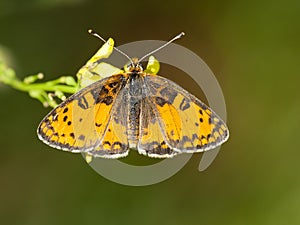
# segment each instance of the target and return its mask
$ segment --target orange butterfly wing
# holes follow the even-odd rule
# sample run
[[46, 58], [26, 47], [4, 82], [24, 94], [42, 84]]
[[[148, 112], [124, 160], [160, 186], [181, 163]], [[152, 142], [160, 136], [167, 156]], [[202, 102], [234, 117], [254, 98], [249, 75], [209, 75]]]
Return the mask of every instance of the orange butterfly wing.
[[139, 139], [137, 148], [139, 153], [144, 155], [148, 155], [149, 157], [164, 158], [172, 157], [178, 153], [172, 149], [166, 142], [166, 139], [164, 135], [165, 132], [160, 124], [160, 119], [156, 109], [153, 103], [153, 97], [149, 96], [144, 96], [141, 103], [140, 125], [139, 132]]
[[42, 141], [51, 146], [60, 149], [73, 152], [91, 152], [97, 156], [108, 157], [113, 154], [124, 156], [128, 153], [128, 142], [126, 132], [126, 121], [123, 113], [118, 112], [118, 110], [125, 110], [122, 106], [121, 99], [123, 95], [119, 95], [126, 83], [126, 78], [124, 74], [118, 74], [98, 81], [81, 90], [67, 99], [49, 113], [41, 122], [38, 128], [38, 136]]
[[[207, 106], [194, 96], [173, 82], [163, 77], [151, 75], [144, 75], [145, 90], [143, 95], [147, 102], [142, 111], [140, 127], [139, 147], [141, 152], [152, 157], [160, 157], [168, 155], [164, 157], [172, 157], [176, 153], [190, 152], [189, 153], [205, 151], [216, 147], [220, 145], [228, 139], [229, 133], [225, 123]], [[165, 150], [160, 152], [156, 150], [156, 142], [161, 143]], [[156, 134], [159, 130], [160, 134]]]

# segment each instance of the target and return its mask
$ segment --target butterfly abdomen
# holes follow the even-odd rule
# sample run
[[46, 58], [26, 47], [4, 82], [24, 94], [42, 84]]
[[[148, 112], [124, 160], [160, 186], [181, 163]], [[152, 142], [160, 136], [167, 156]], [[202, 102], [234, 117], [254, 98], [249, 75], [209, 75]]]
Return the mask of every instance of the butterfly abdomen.
[[136, 148], [139, 135], [139, 125], [140, 107], [140, 101], [136, 101], [138, 100], [134, 98], [131, 98], [129, 112], [127, 124], [128, 124], [127, 131], [129, 144], [131, 148]]
[[141, 105], [142, 93], [142, 81], [141, 77], [137, 74], [132, 74], [129, 80], [128, 85], [128, 103], [129, 103], [127, 123], [127, 132], [129, 144], [130, 148], [136, 148], [138, 140], [139, 134], [139, 122]]

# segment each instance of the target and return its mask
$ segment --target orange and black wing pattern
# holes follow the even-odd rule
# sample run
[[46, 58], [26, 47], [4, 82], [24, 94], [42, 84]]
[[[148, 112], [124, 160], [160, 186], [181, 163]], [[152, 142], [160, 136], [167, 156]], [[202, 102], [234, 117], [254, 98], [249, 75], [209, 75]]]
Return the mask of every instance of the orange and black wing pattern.
[[151, 157], [171, 157], [179, 153], [187, 153], [200, 152], [214, 148], [220, 145], [228, 139], [229, 133], [225, 123], [207, 106], [194, 96], [173, 82], [163, 77], [152, 75], [144, 75], [143, 101], [140, 120], [140, 133], [138, 147], [138, 151]]
[[51, 146], [60, 149], [72, 152], [84, 152], [89, 153], [95, 156], [106, 157], [119, 157], [126, 156], [129, 150], [126, 129], [126, 107], [122, 103], [122, 99], [124, 95], [119, 93], [126, 92], [125, 86], [127, 81], [127, 74], [118, 74], [98, 81], [81, 90], [67, 99], [49, 113], [41, 122], [38, 128], [38, 136], [42, 141]]

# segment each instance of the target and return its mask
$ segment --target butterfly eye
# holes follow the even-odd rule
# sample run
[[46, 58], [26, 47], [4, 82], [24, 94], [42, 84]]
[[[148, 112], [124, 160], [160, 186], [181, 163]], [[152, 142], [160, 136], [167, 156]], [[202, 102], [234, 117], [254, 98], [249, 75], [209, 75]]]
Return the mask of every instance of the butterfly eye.
[[142, 71], [143, 71], [143, 67], [141, 63], [138, 63], [136, 66], [137, 70]]
[[130, 62], [124, 66], [124, 71], [126, 72], [130, 72], [130, 71], [133, 67], [132, 63]]

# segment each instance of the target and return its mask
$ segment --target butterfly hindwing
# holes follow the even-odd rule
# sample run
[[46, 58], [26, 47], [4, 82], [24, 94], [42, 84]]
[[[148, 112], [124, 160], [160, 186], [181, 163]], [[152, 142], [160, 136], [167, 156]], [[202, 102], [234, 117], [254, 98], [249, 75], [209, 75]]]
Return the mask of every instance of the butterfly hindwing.
[[[124, 78], [124, 74], [118, 74], [98, 81], [73, 95], [50, 112], [41, 122], [38, 129], [38, 135], [41, 140], [53, 147], [73, 152], [88, 152], [100, 146], [106, 146], [102, 150], [107, 152], [112, 151], [115, 153], [121, 152], [123, 153], [128, 147], [127, 139], [122, 136], [115, 137], [116, 132], [107, 137], [110, 126], [118, 127], [115, 122], [120, 114], [116, 111], [119, 110], [120, 101], [118, 97], [126, 82]], [[112, 144], [110, 147], [104, 144], [102, 140], [107, 141], [109, 140]], [[120, 142], [122, 147], [115, 148], [117, 144], [113, 145], [116, 141]]]
[[162, 128], [159, 123], [159, 119], [154, 107], [152, 105], [153, 97], [149, 96], [147, 90], [145, 95], [144, 93], [141, 104], [140, 124], [138, 145], [137, 147], [140, 154], [148, 155], [150, 157], [164, 158], [168, 157], [172, 157], [177, 153], [170, 148], [166, 143], [163, 134]]
[[[155, 115], [156, 120], [160, 127], [164, 141], [172, 150], [179, 153], [184, 152], [199, 152], [213, 148], [221, 144], [227, 140], [228, 136], [228, 130], [224, 122], [208, 107], [198, 99], [173, 82], [160, 76], [147, 75], [144, 77], [145, 89], [148, 94], [148, 98], [152, 98], [149, 102], [149, 106]], [[144, 121], [141, 123], [141, 127], [148, 123]], [[141, 134], [140, 140], [142, 140], [144, 135]], [[148, 118], [141, 117], [142, 121]]]
[[[92, 156], [96, 157], [113, 158], [125, 157], [129, 152], [129, 148], [127, 132], [127, 119], [128, 105], [126, 104], [127, 100], [128, 92], [127, 88], [123, 88], [118, 94], [114, 103], [113, 109], [111, 110], [109, 120], [105, 123], [97, 123], [98, 126], [107, 126], [103, 132], [103, 138], [102, 138], [99, 146], [89, 152]], [[102, 112], [101, 114], [99, 110], [96, 115], [96, 119], [97, 118], [101, 117]]]

